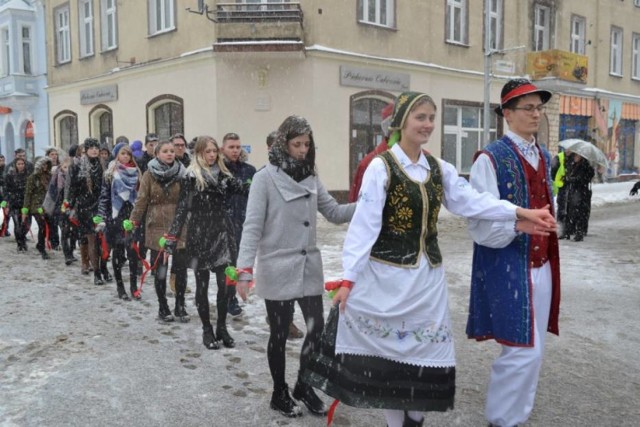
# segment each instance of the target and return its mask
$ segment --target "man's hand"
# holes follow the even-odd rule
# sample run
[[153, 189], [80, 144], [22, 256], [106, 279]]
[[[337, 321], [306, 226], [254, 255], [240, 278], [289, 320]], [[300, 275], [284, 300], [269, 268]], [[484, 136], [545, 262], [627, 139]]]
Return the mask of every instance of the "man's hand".
[[544, 233], [557, 232], [557, 223], [550, 211], [550, 206], [546, 205], [543, 209], [535, 209], [517, 208], [516, 212], [518, 223], [522, 220], [529, 222], [536, 226], [535, 230], [527, 224], [523, 224], [527, 230], [534, 232], [535, 233], [529, 233], [524, 230], [518, 230], [518, 225], [516, 225], [516, 230], [524, 232], [528, 234], [539, 234], [538, 231], [542, 231], [544, 235], [549, 235]]
[[540, 225], [536, 222], [528, 220], [517, 220], [516, 223], [515, 230], [523, 233], [531, 235], [548, 236], [552, 233], [557, 231], [557, 226]]

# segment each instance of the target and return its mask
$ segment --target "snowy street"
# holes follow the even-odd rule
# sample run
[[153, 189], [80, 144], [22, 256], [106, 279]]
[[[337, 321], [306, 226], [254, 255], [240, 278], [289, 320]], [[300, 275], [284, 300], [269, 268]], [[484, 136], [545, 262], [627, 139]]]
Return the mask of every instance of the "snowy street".
[[[115, 283], [94, 287], [91, 276], [81, 276], [79, 265], [65, 266], [61, 251], [53, 253], [49, 261], [40, 260], [32, 237], [27, 255], [17, 253], [13, 237], [0, 240], [0, 426], [252, 426], [326, 426], [326, 419], [313, 416], [303, 407], [304, 417], [289, 420], [270, 409], [271, 383], [266, 356], [268, 332], [263, 301], [253, 295], [244, 306], [244, 316], [239, 320], [229, 320], [229, 329], [236, 342], [236, 349], [207, 350], [202, 344], [201, 328], [194, 303], [194, 293], [187, 294], [187, 308], [192, 322], [163, 324], [156, 320], [158, 306], [151, 276], [144, 284], [141, 301], [122, 301], [117, 298]], [[583, 242], [561, 241], [562, 296], [559, 337], [549, 334], [535, 408], [527, 426], [640, 426], [640, 357], [640, 252], [640, 197], [628, 198], [632, 183], [595, 185], [589, 233]], [[444, 212], [439, 223], [439, 236], [449, 283], [449, 300], [455, 334], [458, 367], [455, 411], [427, 414], [425, 426], [484, 426], [484, 400], [491, 362], [500, 348], [493, 342], [476, 343], [465, 336], [472, 244], [466, 232], [466, 221]], [[335, 226], [319, 218], [318, 237], [321, 243], [326, 281], [341, 277], [341, 246], [347, 226]], [[334, 426], [385, 426], [381, 411], [338, 406]], [[302, 339], [288, 344], [287, 375], [289, 386], [294, 388]], [[212, 314], [215, 318], [215, 282], [209, 287]], [[303, 328], [301, 312], [296, 307], [295, 323]], [[190, 271], [189, 287], [195, 292], [195, 282]], [[325, 300], [325, 313], [329, 308], [329, 300]], [[333, 400], [321, 394], [328, 404]]]

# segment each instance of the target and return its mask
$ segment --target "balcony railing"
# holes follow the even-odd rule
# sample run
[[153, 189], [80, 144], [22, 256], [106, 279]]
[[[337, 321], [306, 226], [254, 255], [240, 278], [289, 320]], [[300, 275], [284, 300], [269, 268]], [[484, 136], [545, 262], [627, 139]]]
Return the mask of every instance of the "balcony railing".
[[303, 19], [303, 13], [299, 2], [267, 2], [265, 3], [218, 3], [216, 6], [216, 19], [218, 23], [251, 22], [294, 22], [299, 23], [302, 27]]

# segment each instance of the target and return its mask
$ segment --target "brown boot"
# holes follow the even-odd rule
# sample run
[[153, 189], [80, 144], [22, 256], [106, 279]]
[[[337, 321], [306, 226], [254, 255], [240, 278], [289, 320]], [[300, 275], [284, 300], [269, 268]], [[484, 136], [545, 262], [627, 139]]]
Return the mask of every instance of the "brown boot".
[[80, 243], [79, 245], [80, 249], [81, 263], [81, 273], [85, 275], [88, 275], [90, 271], [88, 247], [88, 243]]
[[288, 338], [295, 339], [299, 339], [304, 337], [304, 334], [292, 321], [289, 326], [289, 329]]

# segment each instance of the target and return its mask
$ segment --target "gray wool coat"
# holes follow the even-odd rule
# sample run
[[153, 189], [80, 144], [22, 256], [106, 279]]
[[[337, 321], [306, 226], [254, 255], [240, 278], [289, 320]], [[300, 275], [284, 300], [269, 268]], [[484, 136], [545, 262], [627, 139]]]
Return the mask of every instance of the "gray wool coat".
[[309, 296], [323, 295], [324, 289], [323, 268], [321, 254], [316, 242], [316, 220], [318, 211], [330, 222], [338, 224], [348, 222], [352, 217], [356, 207], [355, 203], [341, 205], [330, 195], [316, 176], [311, 176], [298, 183], [276, 166], [269, 164], [254, 175], [250, 189], [245, 222], [244, 222], [237, 266], [241, 268], [254, 267], [255, 291], [260, 297], [271, 300], [288, 300]]

